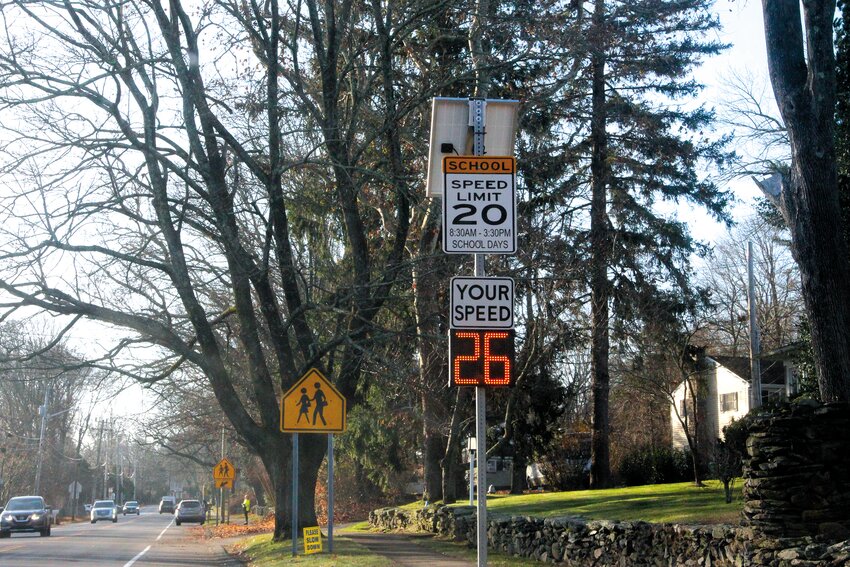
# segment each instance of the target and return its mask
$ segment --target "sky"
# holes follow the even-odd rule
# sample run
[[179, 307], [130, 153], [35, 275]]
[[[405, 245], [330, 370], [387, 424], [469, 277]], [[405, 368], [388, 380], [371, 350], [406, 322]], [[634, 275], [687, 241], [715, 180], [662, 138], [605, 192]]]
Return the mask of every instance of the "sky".
[[[717, 0], [715, 8], [721, 20], [722, 29], [718, 36], [719, 41], [732, 44], [731, 48], [720, 55], [709, 59], [694, 74], [706, 86], [699, 98], [709, 105], [721, 108], [725, 97], [723, 81], [733, 71], [746, 72], [766, 83], [769, 82], [761, 3], [755, 0]], [[736, 198], [732, 212], [734, 220], [740, 220], [753, 214], [752, 202], [761, 194], [751, 179], [741, 179], [721, 184], [721, 188], [730, 190]], [[725, 234], [726, 229], [703, 212], [690, 208], [686, 216], [692, 235], [699, 240], [712, 243]], [[768, 95], [772, 96], [772, 91], [768, 88]]]

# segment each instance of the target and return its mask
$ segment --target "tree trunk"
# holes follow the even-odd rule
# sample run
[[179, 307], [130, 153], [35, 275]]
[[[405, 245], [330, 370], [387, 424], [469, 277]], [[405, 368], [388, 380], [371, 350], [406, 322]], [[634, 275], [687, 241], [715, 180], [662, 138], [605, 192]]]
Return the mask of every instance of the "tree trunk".
[[522, 494], [527, 487], [526, 475], [527, 460], [523, 452], [515, 451], [513, 459], [510, 494]]
[[448, 504], [457, 501], [457, 477], [460, 464], [461, 436], [462, 430], [461, 425], [463, 412], [467, 409], [471, 388], [457, 388], [456, 396], [445, 455], [441, 461], [442, 475], [442, 485], [443, 501]]
[[596, 41], [592, 48], [591, 62], [593, 75], [591, 131], [592, 149], [591, 164], [592, 186], [590, 230], [591, 256], [591, 364], [593, 407], [593, 424], [591, 444], [591, 459], [590, 488], [603, 488], [610, 484], [609, 443], [609, 329], [609, 282], [608, 278], [609, 248], [607, 209], [607, 167], [606, 162], [608, 155], [606, 126], [605, 63], [602, 28], [604, 23], [605, 0], [596, 0], [593, 27]]
[[836, 157], [834, 141], [834, 120], [836, 88], [832, 25], [836, 2], [804, 2], [805, 40], [801, 24], [800, 3], [796, 0], [762, 0], [769, 69], [775, 97], [787, 129], [792, 151], [791, 173], [784, 175], [779, 204], [792, 235], [792, 252], [800, 267], [803, 294], [810, 321], [821, 398], [825, 401], [850, 401], [850, 263], [839, 202]]
[[[278, 435], [259, 455], [273, 484], [275, 500], [275, 523], [273, 537], [276, 542], [291, 537], [292, 519], [292, 434]], [[327, 444], [325, 434], [299, 434], [299, 470], [298, 530], [305, 527], [318, 525], [315, 508], [315, 490], [319, 469], [325, 455]]]
[[414, 272], [414, 295], [419, 356], [420, 400], [422, 411], [424, 446], [423, 464], [424, 470], [425, 499], [431, 502], [444, 499], [440, 461], [446, 453], [446, 430], [448, 426], [444, 396], [447, 375], [445, 364], [446, 346], [442, 339], [443, 333], [440, 314], [443, 310], [440, 300], [440, 290], [444, 288], [443, 271], [438, 269], [442, 263], [436, 254], [440, 236], [439, 224], [441, 212], [439, 201], [435, 199], [429, 206], [419, 245], [419, 261]]

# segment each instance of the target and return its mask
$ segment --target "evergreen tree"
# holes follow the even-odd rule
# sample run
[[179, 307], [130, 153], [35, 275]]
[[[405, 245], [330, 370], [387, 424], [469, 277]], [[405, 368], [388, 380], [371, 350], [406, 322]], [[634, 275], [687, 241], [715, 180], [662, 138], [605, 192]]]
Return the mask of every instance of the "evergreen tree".
[[703, 207], [718, 219], [726, 219], [728, 195], [696, 173], [701, 163], [725, 164], [725, 139], [711, 140], [706, 134], [714, 115], [710, 108], [689, 106], [690, 100], [701, 88], [689, 73], [703, 58], [720, 52], [725, 46], [705, 37], [720, 26], [708, 0], [654, 0], [632, 1], [596, 0], [574, 4], [578, 10], [587, 10], [590, 15], [583, 29], [587, 62], [575, 79], [585, 93], [578, 123], [582, 134], [575, 148], [589, 168], [585, 179], [590, 206], [589, 218], [579, 241], [589, 262], [588, 286], [591, 292], [591, 341], [593, 408], [591, 486], [602, 487], [610, 483], [608, 397], [610, 377], [608, 367], [611, 333], [618, 320], [638, 320], [647, 313], [656, 313], [657, 298], [667, 301], [672, 297], [685, 306], [693, 302], [689, 281], [689, 256], [700, 248], [674, 214], [663, 214], [658, 204], [687, 202]]

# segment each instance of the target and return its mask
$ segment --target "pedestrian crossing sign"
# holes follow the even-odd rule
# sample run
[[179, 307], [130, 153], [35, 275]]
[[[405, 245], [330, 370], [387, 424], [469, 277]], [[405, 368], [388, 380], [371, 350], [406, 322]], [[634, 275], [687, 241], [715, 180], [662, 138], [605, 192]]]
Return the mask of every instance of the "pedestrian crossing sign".
[[236, 473], [236, 470], [232, 463], [226, 458], [222, 458], [213, 468], [213, 475], [216, 488], [226, 487], [228, 488], [232, 488]]
[[297, 433], [333, 433], [346, 431], [346, 399], [320, 371], [314, 368], [309, 371], [284, 394], [281, 405], [280, 428], [282, 432]]

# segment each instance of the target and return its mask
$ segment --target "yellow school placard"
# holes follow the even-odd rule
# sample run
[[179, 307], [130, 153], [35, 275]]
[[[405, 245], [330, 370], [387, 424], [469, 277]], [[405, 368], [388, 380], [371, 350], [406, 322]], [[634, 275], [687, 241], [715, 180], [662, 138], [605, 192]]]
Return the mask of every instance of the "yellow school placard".
[[227, 458], [223, 458], [213, 468], [213, 475], [216, 488], [226, 487], [231, 489], [233, 486], [233, 482], [235, 478], [236, 470], [232, 463]]
[[307, 527], [303, 528], [304, 550], [304, 554], [322, 553], [322, 545], [320, 528], [317, 526], [315, 527]]
[[327, 433], [343, 432], [346, 428], [346, 400], [324, 376], [321, 372], [314, 368], [310, 370], [293, 386], [284, 394], [281, 405], [280, 428], [282, 432]]

